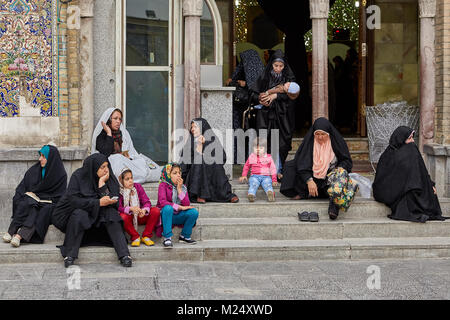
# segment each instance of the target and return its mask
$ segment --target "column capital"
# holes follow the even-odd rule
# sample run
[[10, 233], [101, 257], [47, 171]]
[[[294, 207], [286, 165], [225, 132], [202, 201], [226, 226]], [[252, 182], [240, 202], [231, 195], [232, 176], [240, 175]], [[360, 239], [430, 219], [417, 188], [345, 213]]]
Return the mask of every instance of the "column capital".
[[80, 16], [83, 18], [90, 18], [94, 17], [94, 1], [92, 0], [79, 0]]
[[310, 6], [310, 18], [312, 19], [317, 18], [315, 19], [320, 18], [324, 19], [328, 18], [329, 12], [329, 0], [309, 0]]
[[201, 17], [203, 13], [203, 0], [183, 0], [183, 16], [197, 16]]
[[419, 18], [434, 18], [436, 14], [436, 0], [420, 0], [418, 1], [419, 5]]

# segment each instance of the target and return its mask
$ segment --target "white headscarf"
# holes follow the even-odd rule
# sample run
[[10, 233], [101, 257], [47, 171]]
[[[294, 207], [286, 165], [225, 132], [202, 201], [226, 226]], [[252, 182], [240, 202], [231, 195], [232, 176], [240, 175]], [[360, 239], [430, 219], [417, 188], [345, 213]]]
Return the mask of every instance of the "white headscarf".
[[[118, 108], [108, 108], [102, 115], [99, 120], [94, 130], [92, 138], [91, 150], [91, 154], [99, 152], [96, 148], [96, 139], [103, 129], [102, 122], [106, 123], [109, 119], [114, 110]], [[131, 137], [129, 133], [125, 128], [122, 121], [120, 128], [122, 135], [122, 151], [128, 151], [128, 153], [131, 158], [136, 158], [139, 154], [135, 149]]]

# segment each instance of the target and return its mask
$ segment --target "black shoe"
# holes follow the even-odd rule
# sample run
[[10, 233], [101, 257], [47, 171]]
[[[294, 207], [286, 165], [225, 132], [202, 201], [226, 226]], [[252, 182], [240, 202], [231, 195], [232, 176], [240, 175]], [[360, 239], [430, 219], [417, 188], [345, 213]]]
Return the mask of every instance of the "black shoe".
[[301, 213], [298, 213], [298, 217], [300, 221], [306, 222], [310, 221], [310, 216], [308, 212], [306, 211], [305, 211]]
[[189, 244], [195, 244], [198, 243], [194, 240], [190, 238], [186, 238], [180, 235], [179, 240], [179, 242], [183, 242]]
[[312, 222], [318, 222], [319, 220], [319, 216], [317, 212], [310, 212], [309, 217], [309, 221]]
[[165, 239], [163, 242], [164, 248], [169, 248], [169, 249], [173, 248], [173, 244], [171, 240], [172, 239]]
[[129, 256], [125, 256], [121, 258], [120, 259], [120, 263], [125, 267], [131, 267], [132, 265], [132, 258]]
[[67, 256], [69, 257], [65, 257], [64, 260], [64, 264], [65, 268], [67, 268], [72, 265], [74, 265], [75, 258], [71, 257]]
[[338, 217], [339, 209], [331, 200], [329, 206], [328, 211], [329, 217], [331, 220], [335, 220]]

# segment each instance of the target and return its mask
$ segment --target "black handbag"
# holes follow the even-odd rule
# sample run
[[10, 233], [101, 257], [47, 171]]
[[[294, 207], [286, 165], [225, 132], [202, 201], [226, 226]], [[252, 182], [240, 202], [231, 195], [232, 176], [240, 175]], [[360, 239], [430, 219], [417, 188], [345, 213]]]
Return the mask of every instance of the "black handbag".
[[237, 86], [235, 91], [233, 93], [233, 104], [236, 106], [240, 107], [244, 107], [246, 108], [249, 104], [249, 93], [247, 88], [245, 87]]

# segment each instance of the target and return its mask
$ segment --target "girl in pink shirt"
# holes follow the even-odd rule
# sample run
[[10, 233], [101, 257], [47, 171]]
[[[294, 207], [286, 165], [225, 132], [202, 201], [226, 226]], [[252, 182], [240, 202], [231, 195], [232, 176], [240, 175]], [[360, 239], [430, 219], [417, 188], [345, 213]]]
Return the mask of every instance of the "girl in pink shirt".
[[253, 145], [253, 152], [249, 157], [244, 166], [242, 175], [239, 179], [241, 183], [247, 182], [247, 175], [249, 170], [251, 171], [251, 175], [248, 181], [249, 182], [248, 199], [250, 202], [254, 202], [256, 197], [256, 192], [260, 186], [262, 186], [267, 195], [269, 203], [275, 201], [273, 186], [277, 186], [277, 169], [271, 155], [266, 153], [267, 147], [267, 140], [260, 138], [255, 138]]

